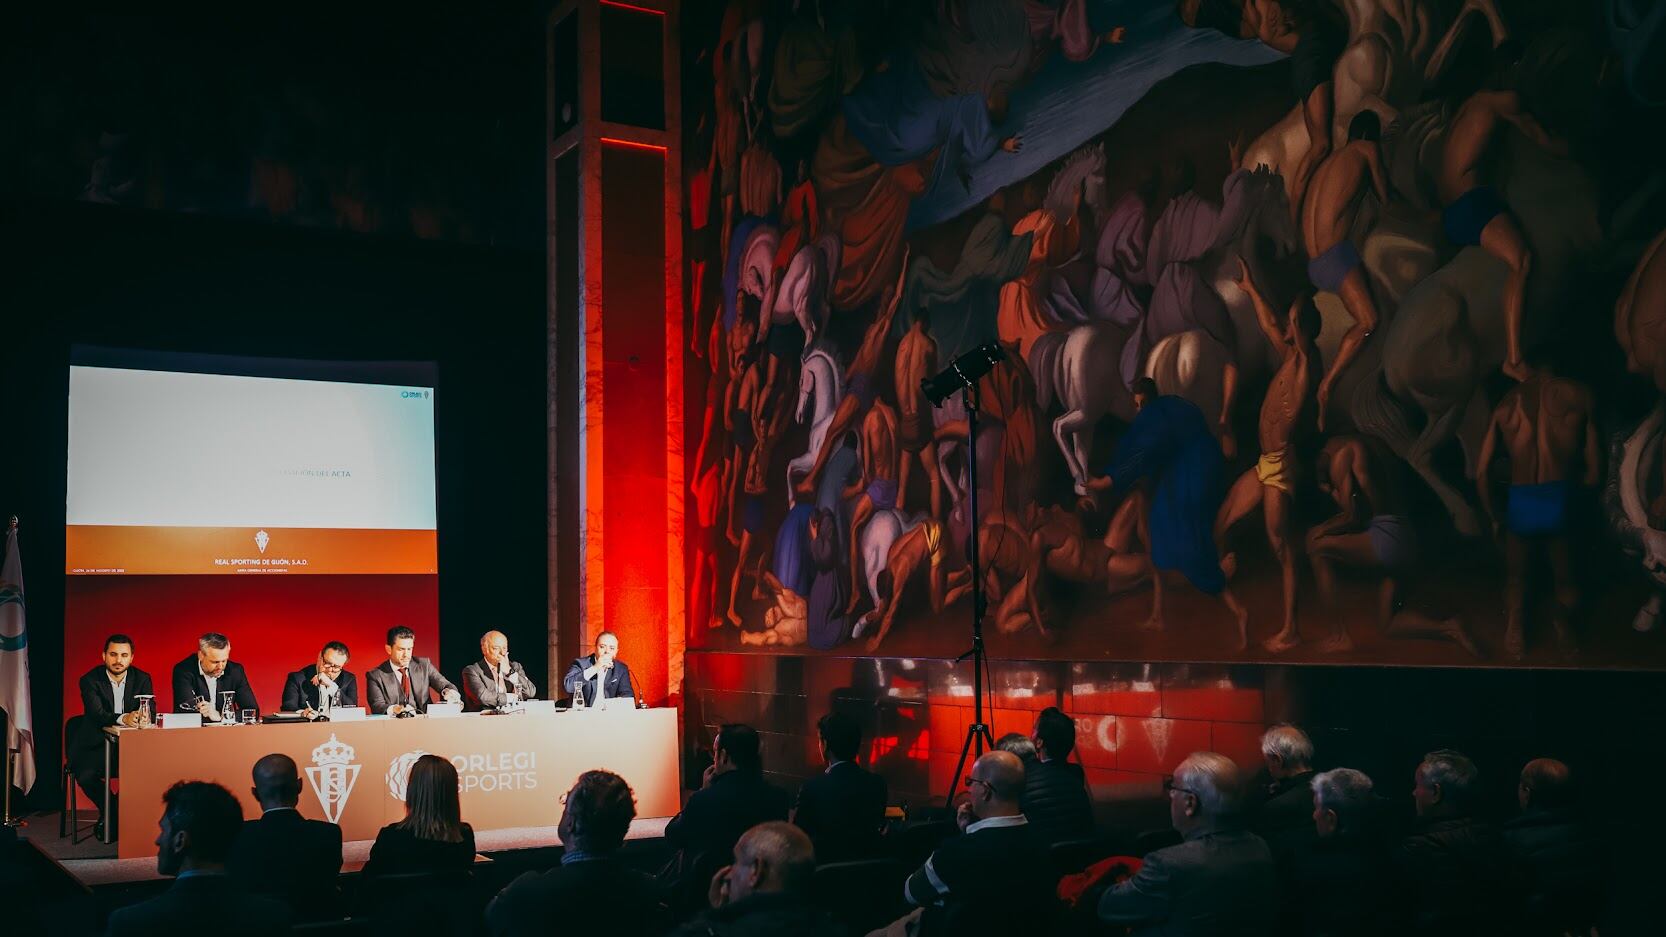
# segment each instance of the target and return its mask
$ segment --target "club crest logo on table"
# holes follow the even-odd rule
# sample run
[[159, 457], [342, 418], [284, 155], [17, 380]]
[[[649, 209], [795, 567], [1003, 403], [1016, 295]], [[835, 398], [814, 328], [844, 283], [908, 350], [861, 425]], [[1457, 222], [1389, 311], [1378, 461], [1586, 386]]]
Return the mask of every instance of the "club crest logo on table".
[[405, 801], [410, 771], [418, 759], [429, 753], [424, 750], [419, 749], [399, 755], [390, 762], [385, 777], [388, 789], [391, 795], [401, 802]]
[[313, 766], [305, 769], [313, 790], [320, 803], [327, 823], [339, 823], [346, 804], [361, 770], [361, 766], [353, 763], [356, 752], [351, 746], [338, 740], [333, 733], [328, 740], [312, 751]]

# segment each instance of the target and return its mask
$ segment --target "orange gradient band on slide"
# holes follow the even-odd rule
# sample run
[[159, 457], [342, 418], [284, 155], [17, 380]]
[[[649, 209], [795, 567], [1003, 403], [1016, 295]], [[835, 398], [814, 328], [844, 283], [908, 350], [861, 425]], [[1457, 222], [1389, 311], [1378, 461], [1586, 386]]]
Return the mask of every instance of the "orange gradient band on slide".
[[437, 574], [437, 541], [434, 529], [383, 529], [68, 525], [66, 529], [66, 575], [125, 575], [212, 574], [243, 575], [298, 574]]

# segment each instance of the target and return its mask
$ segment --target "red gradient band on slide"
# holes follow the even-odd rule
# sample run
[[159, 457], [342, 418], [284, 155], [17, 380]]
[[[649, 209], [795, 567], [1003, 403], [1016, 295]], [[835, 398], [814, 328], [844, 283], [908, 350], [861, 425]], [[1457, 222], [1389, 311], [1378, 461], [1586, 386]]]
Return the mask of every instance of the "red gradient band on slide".
[[66, 529], [66, 575], [112, 575], [225, 574], [233, 575], [308, 574], [437, 574], [437, 541], [434, 529], [375, 529], [68, 525]]

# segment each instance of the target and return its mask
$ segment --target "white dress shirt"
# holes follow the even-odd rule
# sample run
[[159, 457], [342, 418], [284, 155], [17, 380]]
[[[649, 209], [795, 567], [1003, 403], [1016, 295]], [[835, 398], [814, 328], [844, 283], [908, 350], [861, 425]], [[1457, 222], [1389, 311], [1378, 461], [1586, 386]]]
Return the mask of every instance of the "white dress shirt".
[[119, 723], [124, 713], [125, 691], [125, 671], [119, 680], [106, 669], [106, 675], [111, 685], [114, 705], [113, 711]]
[[217, 687], [219, 677], [210, 675], [203, 671], [199, 661], [199, 672], [204, 678], [207, 689], [207, 699], [211, 707], [217, 710], [219, 706]]

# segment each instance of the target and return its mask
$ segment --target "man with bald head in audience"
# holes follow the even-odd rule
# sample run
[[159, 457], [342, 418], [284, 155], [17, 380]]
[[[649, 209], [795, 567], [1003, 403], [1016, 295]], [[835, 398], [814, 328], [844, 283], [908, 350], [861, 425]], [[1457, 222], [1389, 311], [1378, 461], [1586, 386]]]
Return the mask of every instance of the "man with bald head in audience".
[[771, 821], [752, 827], [735, 843], [734, 862], [718, 871], [709, 885], [709, 909], [673, 933], [674, 937], [706, 937], [717, 933], [729, 937], [765, 937], [769, 935], [791, 935], [795, 937], [838, 937], [843, 933], [826, 914], [812, 905], [809, 892], [817, 863], [811, 840], [802, 830], [787, 822]]
[[488, 709], [497, 709], [537, 697], [537, 687], [527, 675], [522, 664], [509, 660], [507, 636], [493, 629], [480, 638], [482, 659], [463, 668], [462, 679], [466, 709], [472, 712]]
[[1270, 935], [1275, 932], [1279, 901], [1277, 876], [1271, 852], [1263, 839], [1239, 827], [1235, 818], [1242, 806], [1245, 781], [1235, 763], [1224, 755], [1199, 751], [1185, 758], [1165, 784], [1171, 821], [1183, 842], [1147, 854], [1138, 873], [1104, 893], [1097, 908], [1100, 921], [1130, 927], [1132, 935]]
[[1524, 900], [1529, 919], [1556, 933], [1587, 933], [1594, 923], [1605, 874], [1604, 851], [1576, 809], [1573, 780], [1569, 766], [1555, 759], [1541, 758], [1528, 762], [1521, 771], [1517, 791], [1520, 814], [1503, 825], [1501, 832], [1510, 863], [1516, 891]]
[[892, 925], [888, 932], [923, 935], [1049, 932], [1057, 910], [1055, 892], [1057, 882], [1046, 843], [1030, 826], [1020, 807], [1025, 787], [1025, 766], [1015, 754], [998, 750], [979, 756], [965, 782], [965, 798], [957, 808], [956, 821], [962, 834], [945, 840], [905, 883], [905, 898], [919, 910]]
[[301, 919], [324, 917], [336, 910], [336, 879], [342, 865], [342, 830], [337, 824], [304, 818], [297, 810], [303, 783], [295, 761], [286, 754], [274, 753], [259, 759], [254, 766], [251, 792], [263, 810], [260, 817], [243, 822], [228, 862], [229, 873], [247, 890], [285, 900]]

